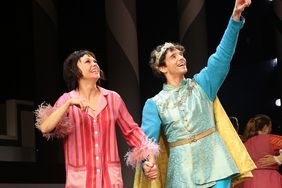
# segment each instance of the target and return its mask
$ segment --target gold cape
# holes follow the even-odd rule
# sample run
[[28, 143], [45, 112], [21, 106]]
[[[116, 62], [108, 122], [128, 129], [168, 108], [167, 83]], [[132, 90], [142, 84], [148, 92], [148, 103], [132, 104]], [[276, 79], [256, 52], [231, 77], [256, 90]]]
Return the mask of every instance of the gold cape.
[[[235, 163], [239, 171], [239, 175], [232, 177], [232, 188], [236, 184], [241, 182], [249, 178], [253, 177], [251, 171], [257, 167], [249, 155], [245, 147], [233, 126], [229, 119], [229, 118], [222, 106], [217, 96], [213, 104], [215, 120], [217, 130], [221, 136]], [[168, 158], [169, 152], [169, 148], [165, 139], [162, 133], [159, 140], [160, 150], [160, 155], [157, 160], [157, 164], [159, 169], [159, 176], [157, 179], [150, 181], [146, 179], [142, 171], [141, 167], [136, 167], [135, 175], [134, 180], [134, 188], [164, 188], [165, 186], [167, 170]]]

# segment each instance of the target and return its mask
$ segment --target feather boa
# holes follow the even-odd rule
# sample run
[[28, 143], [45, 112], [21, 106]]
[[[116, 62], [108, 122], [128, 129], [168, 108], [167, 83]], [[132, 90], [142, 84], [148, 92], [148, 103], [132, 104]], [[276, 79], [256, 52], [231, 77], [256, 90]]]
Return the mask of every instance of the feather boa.
[[[71, 126], [69, 118], [65, 115], [54, 130], [52, 132], [44, 134], [43, 135], [47, 140], [55, 138], [62, 138], [66, 136], [71, 130]], [[43, 103], [39, 105], [37, 110], [35, 110], [35, 114], [36, 120], [35, 125], [40, 131], [40, 126], [43, 122], [51, 113], [55, 111], [55, 108], [50, 105], [51, 104], [46, 104], [44, 101]]]

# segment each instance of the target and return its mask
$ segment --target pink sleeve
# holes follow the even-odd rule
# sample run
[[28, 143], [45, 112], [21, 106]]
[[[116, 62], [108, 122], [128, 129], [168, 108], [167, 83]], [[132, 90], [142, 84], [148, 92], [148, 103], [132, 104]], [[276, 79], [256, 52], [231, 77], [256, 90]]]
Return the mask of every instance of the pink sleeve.
[[117, 104], [118, 109], [117, 122], [126, 141], [131, 147], [131, 150], [125, 154], [126, 161], [126, 164], [135, 167], [135, 166], [140, 164], [143, 160], [147, 158], [149, 154], [151, 154], [155, 156], [158, 156], [159, 152], [159, 148], [158, 144], [151, 140], [147, 138], [143, 131], [133, 119], [132, 117], [128, 111], [124, 102], [118, 94], [115, 98], [115, 99], [118, 105]]
[[282, 136], [278, 135], [271, 134], [270, 137], [270, 142], [272, 146], [273, 149], [276, 150], [282, 149]]
[[[39, 107], [35, 110], [35, 114], [36, 120], [35, 125], [39, 130], [40, 128], [40, 126], [45, 119], [53, 112], [59, 107], [63, 105], [69, 98], [69, 94], [67, 93], [65, 93], [58, 99], [53, 107], [45, 102], [44, 102], [38, 106]], [[53, 131], [49, 133], [43, 134], [43, 135], [47, 140], [55, 138], [62, 138], [66, 136], [71, 130], [71, 126], [69, 118], [66, 112], [64, 116], [62, 119]]]

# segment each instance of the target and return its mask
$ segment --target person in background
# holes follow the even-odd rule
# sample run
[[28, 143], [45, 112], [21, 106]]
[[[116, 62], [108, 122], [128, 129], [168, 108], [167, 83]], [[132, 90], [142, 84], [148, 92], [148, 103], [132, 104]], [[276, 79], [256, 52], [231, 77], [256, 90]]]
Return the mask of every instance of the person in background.
[[127, 164], [134, 166], [140, 164], [142, 160], [150, 156], [152, 158], [158, 154], [158, 145], [149, 140], [138, 125], [134, 121], [121, 97], [117, 92], [106, 89], [98, 85], [103, 76], [94, 53], [87, 50], [80, 50], [72, 53], [68, 56], [64, 62], [63, 71], [64, 78], [68, 87], [69, 91], [62, 94], [53, 107], [50, 104], [42, 103], [36, 111], [36, 126], [43, 134], [47, 139], [56, 138], [62, 138], [64, 145], [66, 176], [66, 188], [119, 188], [123, 187], [123, 183], [121, 171], [121, 164], [118, 150], [116, 134], [116, 125], [117, 123], [127, 143], [131, 146], [131, 150], [126, 154]]
[[266, 155], [262, 158], [258, 160], [258, 164], [259, 163], [261, 167], [266, 167], [277, 164], [278, 165], [280, 166], [282, 163], [282, 153], [279, 154], [281, 155], [276, 156], [270, 155]]
[[242, 141], [244, 142], [244, 138], [243, 135], [239, 134], [240, 125], [239, 124], [238, 118], [234, 116], [229, 116], [229, 118], [232, 124], [239, 136]]
[[241, 183], [243, 188], [264, 188], [268, 187], [275, 188], [282, 188], [282, 178], [278, 170], [278, 165], [275, 163], [267, 165], [261, 165], [260, 161], [265, 155], [269, 155], [274, 156], [279, 155], [279, 150], [282, 149], [282, 136], [273, 134], [271, 134], [272, 126], [272, 122], [270, 117], [264, 114], [259, 114], [249, 120], [245, 129], [244, 136], [247, 140], [244, 143], [248, 152], [258, 167], [252, 171], [254, 177]]
[[[155, 74], [164, 80], [163, 89], [155, 96], [147, 100], [144, 106], [142, 116], [142, 128], [148, 137], [158, 141], [162, 130], [168, 143], [169, 149], [169, 155], [166, 179], [166, 187], [171, 188], [177, 187], [182, 188], [205, 188], [209, 187], [218, 188], [229, 188], [231, 183], [231, 177], [238, 174], [239, 172], [227, 148], [221, 138], [215, 127], [213, 104], [219, 89], [227, 75], [235, 49], [240, 29], [243, 27], [244, 19], [241, 15], [245, 8], [251, 4], [251, 0], [236, 0], [233, 12], [228, 24], [227, 28], [215, 53], [210, 56], [208, 60], [207, 67], [204, 68], [192, 79], [184, 77], [187, 72], [186, 60], [184, 54], [185, 48], [181, 45], [170, 41], [156, 47], [151, 54], [150, 66]], [[151, 180], [158, 168], [154, 159], [148, 158], [143, 167], [145, 177]]]

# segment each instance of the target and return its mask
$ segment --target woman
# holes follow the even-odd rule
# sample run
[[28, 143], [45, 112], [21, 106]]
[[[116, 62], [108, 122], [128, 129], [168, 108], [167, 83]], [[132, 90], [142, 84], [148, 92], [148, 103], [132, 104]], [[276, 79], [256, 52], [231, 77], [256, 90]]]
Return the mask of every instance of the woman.
[[278, 170], [278, 165], [274, 164], [269, 166], [263, 166], [259, 163], [259, 159], [260, 159], [266, 155], [278, 155], [279, 151], [282, 147], [282, 136], [270, 134], [272, 129], [272, 124], [271, 120], [268, 116], [263, 114], [259, 114], [252, 118], [248, 121], [247, 126], [244, 133], [244, 137], [248, 140], [244, 143], [250, 155], [256, 164], [258, 168], [252, 171], [254, 177], [249, 180], [244, 181], [242, 184], [242, 188], [264, 188], [268, 187], [275, 188], [282, 188], [282, 178]]
[[86, 50], [74, 51], [64, 62], [63, 72], [66, 83], [70, 91], [63, 94], [57, 101], [54, 106], [42, 104], [36, 111], [36, 126], [43, 134], [47, 139], [57, 137], [64, 139], [64, 145], [66, 176], [66, 188], [88, 188], [93, 187], [97, 188], [119, 187], [123, 187], [120, 158], [118, 152], [115, 124], [118, 124], [123, 135], [127, 143], [132, 147], [131, 151], [127, 153], [127, 163], [134, 166], [140, 164], [140, 162], [149, 156], [158, 155], [158, 146], [154, 143], [147, 139], [141, 128], [135, 123], [132, 117], [129, 113], [120, 95], [115, 92], [103, 88], [98, 85], [102, 73], [100, 69], [95, 56], [92, 52]]

